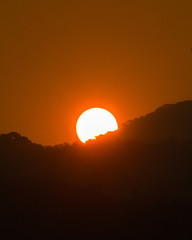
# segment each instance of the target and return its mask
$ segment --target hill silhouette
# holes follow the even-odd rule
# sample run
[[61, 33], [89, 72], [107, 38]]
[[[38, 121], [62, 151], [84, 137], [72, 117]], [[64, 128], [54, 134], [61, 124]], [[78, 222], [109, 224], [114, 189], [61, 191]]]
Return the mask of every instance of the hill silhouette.
[[[191, 100], [173, 105], [166, 105], [158, 109], [153, 113], [124, 125], [119, 131], [100, 136], [95, 141], [89, 141], [85, 144], [77, 143], [70, 145], [65, 143], [54, 147], [37, 145], [16, 132], [0, 135], [0, 151], [1, 227], [1, 233], [2, 239], [75, 239], [79, 238], [96, 239], [123, 239], [127, 238], [138, 239], [152, 238], [161, 239], [191, 239], [191, 232], [192, 174], [192, 147], [190, 119], [191, 113]], [[171, 122], [176, 118], [176, 123]]]
[[126, 122], [123, 126], [123, 131], [127, 138], [138, 141], [145, 142], [156, 142], [165, 140], [169, 139], [182, 140], [180, 141], [187, 140], [192, 140], [192, 101], [183, 101], [185, 102], [180, 102], [176, 104], [167, 104], [159, 108], [155, 111], [143, 117]]

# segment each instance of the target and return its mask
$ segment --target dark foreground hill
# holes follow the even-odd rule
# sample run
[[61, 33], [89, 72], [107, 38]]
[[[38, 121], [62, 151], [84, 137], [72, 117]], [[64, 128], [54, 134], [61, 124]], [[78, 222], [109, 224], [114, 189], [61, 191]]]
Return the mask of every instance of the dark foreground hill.
[[[65, 144], [53, 147], [46, 147], [32, 143], [26, 138], [21, 136], [17, 133], [4, 134], [0, 135], [0, 184], [1, 194], [0, 203], [1, 209], [0, 213], [1, 223], [0, 227], [1, 233], [1, 239], [129, 239], [191, 239], [192, 235], [191, 229], [192, 201], [192, 140], [186, 140], [166, 139], [153, 143], [129, 140], [123, 128], [118, 132], [112, 133], [85, 144], [76, 143], [72, 145]], [[163, 107], [160, 111], [164, 111], [168, 107]]]
[[123, 125], [123, 131], [128, 139], [133, 140], [144, 142], [157, 142], [168, 139], [173, 140], [175, 139], [183, 141], [184, 140], [192, 140], [192, 101], [183, 101], [185, 102], [180, 102], [176, 104], [167, 104], [159, 108], [155, 111], [143, 117], [129, 121]]

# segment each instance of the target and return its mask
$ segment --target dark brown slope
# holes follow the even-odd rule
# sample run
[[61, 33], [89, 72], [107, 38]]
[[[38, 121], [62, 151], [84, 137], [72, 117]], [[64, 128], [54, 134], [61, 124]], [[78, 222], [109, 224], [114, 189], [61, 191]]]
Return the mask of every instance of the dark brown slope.
[[192, 140], [192, 101], [185, 101], [174, 104], [168, 104], [164, 105], [153, 112], [143, 117], [129, 121], [124, 124], [122, 128], [123, 136], [130, 140], [134, 140], [144, 142], [156, 142], [163, 141], [168, 139], [173, 140]]

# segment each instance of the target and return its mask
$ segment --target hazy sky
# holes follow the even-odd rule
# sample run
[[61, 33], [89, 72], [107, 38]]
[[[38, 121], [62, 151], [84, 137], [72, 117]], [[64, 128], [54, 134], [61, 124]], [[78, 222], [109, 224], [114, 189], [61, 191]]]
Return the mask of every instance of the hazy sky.
[[73, 142], [77, 140], [75, 129], [77, 119], [82, 112], [88, 108], [95, 107], [102, 107], [112, 112], [120, 124], [128, 120], [145, 114], [166, 103], [173, 103], [183, 100], [192, 99], [192, 0], [166, 0], [162, 1], [148, 0], [136, 0], [132, 1], [124, 0], [99, 0], [91, 1], [77, 0], [1, 0], [0, 9], [0, 133], [6, 133], [12, 131], [16, 131], [28, 137], [34, 142], [51, 145], [66, 142]]

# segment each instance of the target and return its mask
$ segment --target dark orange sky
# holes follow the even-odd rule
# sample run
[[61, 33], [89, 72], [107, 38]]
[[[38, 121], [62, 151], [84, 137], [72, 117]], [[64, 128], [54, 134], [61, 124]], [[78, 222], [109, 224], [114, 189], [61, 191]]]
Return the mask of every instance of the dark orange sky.
[[191, 51], [192, 43], [192, 0], [166, 0], [162, 1], [146, 0], [124, 1], [102, 0], [91, 1], [59, 0], [2, 0], [0, 6], [0, 29], [1, 33], [0, 44], [0, 133], [6, 133], [12, 131], [16, 131], [28, 137], [34, 142], [53, 145], [68, 142], [72, 143], [77, 140], [75, 129], [76, 120], [83, 111], [92, 107], [102, 107], [112, 112], [120, 124], [128, 120], [145, 114], [166, 103], [174, 103], [181, 100], [192, 99], [192, 55]]

